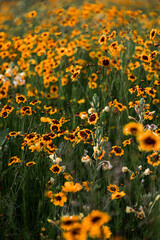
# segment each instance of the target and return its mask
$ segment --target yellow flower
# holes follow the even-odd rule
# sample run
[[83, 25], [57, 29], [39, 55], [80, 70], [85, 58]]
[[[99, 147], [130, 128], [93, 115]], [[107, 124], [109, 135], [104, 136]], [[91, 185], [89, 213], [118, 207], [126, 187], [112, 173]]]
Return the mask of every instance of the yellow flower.
[[52, 165], [50, 169], [53, 173], [55, 173], [59, 174], [61, 172], [62, 168], [57, 164], [53, 165]]
[[88, 120], [88, 123], [91, 124], [95, 125], [97, 122], [98, 118], [98, 114], [96, 113], [92, 113], [94, 114], [91, 114]]
[[110, 151], [109, 156], [112, 156], [113, 152], [116, 156], [122, 156], [124, 154], [124, 150], [119, 146], [113, 146], [111, 152]]
[[98, 210], [93, 210], [90, 214], [83, 219], [83, 223], [85, 228], [86, 228], [87, 231], [91, 231], [90, 230], [95, 228], [96, 227], [100, 227], [105, 223], [106, 223], [110, 220], [110, 216], [106, 213], [102, 212]]
[[147, 160], [148, 164], [151, 164], [154, 168], [154, 166], [158, 166], [160, 163], [160, 154], [159, 156], [158, 152], [155, 152], [151, 154], [152, 155], [147, 156]]
[[143, 132], [143, 125], [139, 123], [133, 122], [129, 122], [131, 123], [126, 124], [123, 129], [123, 133], [126, 135], [133, 135], [135, 136]]
[[73, 225], [73, 224], [77, 223], [80, 219], [80, 217], [78, 216], [63, 216], [61, 219], [61, 227], [63, 230], [67, 230], [67, 231], [71, 229], [72, 229]]
[[108, 191], [112, 192], [110, 193], [115, 193], [119, 191], [119, 187], [117, 185], [113, 185], [109, 184], [111, 185], [107, 186]]
[[138, 136], [137, 139], [139, 143], [139, 149], [142, 151], [159, 151], [160, 149], [160, 137], [156, 134], [154, 133], [150, 130], [146, 130], [146, 131]]
[[114, 199], [118, 199], [125, 196], [125, 194], [122, 190], [121, 192], [117, 192], [112, 194], [111, 196], [112, 200]]
[[54, 199], [53, 204], [57, 206], [58, 205], [62, 207], [67, 200], [67, 197], [63, 194], [65, 193], [60, 192], [59, 193], [54, 195]]
[[26, 166], [31, 166], [37, 164], [33, 161], [26, 163]]
[[69, 181], [71, 182], [65, 182], [64, 186], [62, 186], [62, 191], [65, 192], [75, 192], [80, 191], [83, 187], [82, 188], [81, 184], [77, 183], [75, 185], [73, 181]]
[[69, 240], [86, 240], [87, 236], [87, 233], [84, 227], [81, 223], [74, 223], [72, 227], [69, 231], [64, 232], [63, 235], [64, 239]]
[[28, 18], [35, 18], [37, 16], [37, 12], [36, 11], [32, 11], [30, 12], [25, 16]]

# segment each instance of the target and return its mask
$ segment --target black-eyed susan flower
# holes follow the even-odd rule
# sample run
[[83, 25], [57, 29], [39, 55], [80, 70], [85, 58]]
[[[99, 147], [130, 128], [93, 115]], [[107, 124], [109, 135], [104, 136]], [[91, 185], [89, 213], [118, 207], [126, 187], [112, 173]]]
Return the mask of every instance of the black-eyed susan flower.
[[107, 186], [108, 191], [112, 192], [110, 193], [115, 193], [119, 191], [119, 187], [116, 185], [109, 184], [111, 185]]
[[60, 129], [60, 123], [59, 125], [53, 124], [51, 124], [50, 128], [52, 132], [58, 131], [59, 133]]
[[129, 75], [128, 73], [128, 80], [129, 80], [133, 82], [137, 79], [136, 78], [133, 74], [134, 73], [130, 73]]
[[130, 139], [123, 141], [123, 143], [122, 143], [125, 148], [126, 145], [130, 145], [131, 143], [131, 139], [132, 141], [131, 137]]
[[133, 135], [135, 136], [143, 132], [143, 125], [139, 123], [135, 122], [131, 122], [127, 124], [126, 124], [123, 129], [123, 133], [126, 135]]
[[0, 112], [0, 117], [5, 118], [7, 118], [9, 114], [10, 113], [4, 110]]
[[26, 101], [26, 97], [23, 95], [17, 95], [16, 97], [16, 101], [18, 104], [22, 102], [25, 103]]
[[55, 153], [56, 149], [57, 151], [57, 146], [55, 145], [51, 142], [52, 143], [48, 143], [47, 146], [48, 152], [51, 154]]
[[75, 223], [71, 226], [73, 227], [68, 231], [64, 232], [63, 235], [64, 239], [69, 240], [86, 240], [87, 236], [87, 233], [84, 227], [81, 223]]
[[88, 85], [90, 89], [94, 89], [97, 88], [97, 83], [92, 81], [90, 81], [89, 80]]
[[64, 139], [67, 140], [71, 141], [72, 142], [77, 142], [78, 139], [77, 138], [74, 134], [71, 134], [67, 136], [64, 136]]
[[21, 133], [19, 132], [13, 131], [9, 133], [10, 138], [11, 137], [15, 137], [19, 135]]
[[104, 148], [103, 151], [102, 149], [99, 155], [98, 156], [99, 161], [100, 160], [104, 157], [105, 153], [105, 152]]
[[32, 110], [30, 106], [25, 106], [21, 108], [20, 111], [22, 115], [22, 116], [26, 115], [30, 115], [28, 116], [32, 115]]
[[113, 146], [111, 152], [110, 151], [109, 156], [113, 156], [111, 155], [114, 154], [117, 156], [122, 156], [124, 154], [124, 150], [119, 146]]
[[52, 108], [49, 112], [50, 115], [52, 115], [56, 113], [57, 112], [57, 108], [53, 109]]
[[66, 180], [69, 181], [73, 180], [73, 178], [69, 173], [65, 173], [64, 171], [63, 175]]
[[36, 11], [32, 11], [30, 12], [25, 16], [28, 18], [35, 18], [37, 16], [37, 12]]
[[20, 163], [22, 161], [16, 156], [12, 157], [9, 159], [8, 167], [9, 166], [10, 166], [14, 163]]
[[30, 102], [31, 105], [40, 104], [42, 102], [40, 101], [35, 99]]
[[101, 44], [105, 44], [107, 39], [106, 35], [102, 35], [99, 39], [98, 43], [99, 42]]
[[51, 138], [50, 134], [46, 134], [48, 133], [42, 135], [42, 139], [41, 139], [44, 144], [48, 144], [52, 142], [52, 138]]
[[85, 141], [86, 140], [90, 137], [90, 133], [89, 135], [85, 130], [86, 129], [82, 130], [81, 129], [78, 133], [78, 136], [80, 139]]
[[155, 132], [156, 134], [160, 136], [160, 129], [156, 129]]
[[26, 165], [27, 166], [31, 166], [37, 164], [33, 161], [29, 161], [31, 162], [27, 162]]
[[154, 99], [153, 98], [152, 103], [155, 104], [159, 103], [159, 99]]
[[151, 61], [151, 60], [150, 56], [145, 53], [144, 52], [141, 56], [141, 60], [147, 63]]
[[93, 113], [93, 115], [92, 113], [88, 119], [88, 123], [91, 124], [95, 125], [97, 123], [98, 119], [98, 114], [97, 113]]
[[50, 88], [50, 93], [55, 94], [57, 94], [58, 90], [58, 86], [54, 85], [53, 84]]
[[53, 173], [55, 173], [59, 174], [61, 172], [62, 168], [57, 164], [53, 165], [52, 165], [50, 169]]
[[122, 104], [117, 102], [114, 106], [117, 108], [118, 108], [119, 111], [122, 111], [126, 109], [126, 108], [127, 107]]
[[103, 57], [99, 59], [99, 65], [106, 67], [108, 67], [110, 65], [110, 61], [108, 57], [104, 56]]
[[77, 77], [79, 76], [80, 72], [80, 70], [75, 70], [72, 76], [71, 77], [71, 78], [73, 82], [76, 81], [77, 81]]
[[73, 225], [74, 224], [79, 222], [80, 218], [81, 217], [74, 215], [76, 216], [62, 216], [61, 220], [61, 224], [60, 227], [64, 230], [68, 231], [68, 230], [72, 229]]
[[153, 97], [151, 98], [155, 98], [156, 94], [156, 90], [150, 87], [146, 87], [148, 88], [145, 88], [145, 92], [149, 95]]
[[157, 31], [157, 29], [152, 29], [150, 32], [150, 40], [153, 40], [155, 38]]
[[87, 231], [89, 231], [95, 228], [95, 227], [99, 227], [100, 228], [103, 224], [107, 223], [110, 219], [110, 216], [106, 213], [102, 212], [98, 210], [93, 210], [90, 214], [83, 219], [83, 223], [85, 228], [86, 228]]
[[125, 195], [124, 191], [120, 191], [122, 192], [118, 192], [112, 193], [111, 197], [113, 201], [113, 199], [118, 199], [124, 197]]
[[157, 152], [156, 152], [152, 153], [152, 154], [147, 156], [147, 160], [148, 164], [150, 164], [154, 167], [160, 165], [160, 154]]
[[51, 191], [47, 191], [46, 193], [45, 191], [45, 196], [49, 198], [50, 198], [50, 202], [53, 202], [53, 192]]
[[60, 192], [54, 195], [54, 197], [53, 204], [57, 206], [61, 206], [62, 207], [67, 200], [67, 198], [63, 192]]
[[151, 130], [147, 130], [144, 132], [139, 135], [138, 135], [137, 139], [139, 143], [139, 149], [142, 151], [159, 151], [160, 149], [160, 137], [156, 134], [151, 131]]

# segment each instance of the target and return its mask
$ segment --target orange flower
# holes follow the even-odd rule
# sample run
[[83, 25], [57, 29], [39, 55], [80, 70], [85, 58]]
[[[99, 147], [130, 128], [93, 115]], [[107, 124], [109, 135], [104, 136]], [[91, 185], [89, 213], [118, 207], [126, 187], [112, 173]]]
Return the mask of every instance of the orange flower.
[[133, 122], [129, 122], [131, 123], [126, 124], [123, 129], [123, 133], [126, 135], [133, 135], [135, 136], [143, 132], [143, 125], [139, 123]]
[[80, 191], [83, 187], [82, 188], [81, 184], [77, 183], [73, 184], [75, 183], [72, 181], [68, 182], [65, 182], [64, 186], [62, 186], [62, 191], [65, 192], [76, 192]]
[[33, 161], [26, 163], [26, 166], [31, 166], [37, 164]]
[[22, 161], [16, 156], [12, 157], [9, 159], [8, 167], [9, 166], [10, 166], [14, 163], [20, 163]]
[[71, 229], [72, 229], [73, 225], [73, 224], [77, 223], [80, 219], [80, 217], [78, 216], [62, 216], [61, 221], [61, 227], [63, 230], [67, 230], [67, 231]]
[[153, 40], [154, 39], [156, 35], [157, 29], [152, 29], [150, 33], [150, 40]]
[[25, 16], [28, 18], [35, 18], [37, 16], [37, 12], [36, 11], [32, 11], [30, 12]]
[[93, 210], [90, 214], [83, 219], [83, 223], [85, 228], [86, 228], [87, 231], [89, 231], [95, 228], [96, 227], [100, 228], [103, 224], [107, 223], [110, 219], [110, 216], [106, 213], [104, 213], [98, 210]]
[[146, 130], [145, 132], [139, 135], [137, 139], [139, 143], [139, 149], [143, 151], [159, 151], [160, 149], [160, 137], [156, 134], [154, 133], [150, 130]]
[[111, 185], [107, 186], [108, 191], [112, 192], [110, 193], [115, 193], [119, 191], [119, 187], [117, 185], [113, 185], [109, 184]]
[[112, 201], [114, 199], [118, 199], [125, 196], [125, 194], [122, 190], [121, 192], [116, 192], [111, 195]]
[[91, 124], [95, 125], [97, 122], [98, 118], [98, 114], [96, 113], [92, 113], [94, 114], [91, 114], [88, 120], [88, 123]]
[[113, 146], [111, 152], [110, 151], [109, 156], [112, 156], [112, 152], [113, 153], [117, 156], [122, 156], [124, 154], [124, 150], [119, 146]]
[[63, 235], [64, 239], [69, 240], [86, 240], [87, 236], [87, 233], [85, 229], [84, 228], [83, 224], [79, 223], [75, 223], [71, 226], [73, 227], [68, 231], [64, 232]]
[[67, 200], [67, 197], [63, 194], [65, 193], [60, 192], [54, 195], [54, 199], [53, 204], [57, 206], [58, 205], [62, 207]]
[[61, 172], [62, 168], [57, 164], [53, 165], [52, 165], [50, 169], [53, 173], [55, 173], [59, 174]]

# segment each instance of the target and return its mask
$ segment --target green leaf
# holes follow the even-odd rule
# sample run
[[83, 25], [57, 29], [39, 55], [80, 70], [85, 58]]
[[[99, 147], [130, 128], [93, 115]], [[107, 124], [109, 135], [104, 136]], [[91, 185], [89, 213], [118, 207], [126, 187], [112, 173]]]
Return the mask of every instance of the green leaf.
[[5, 129], [0, 131], [0, 146], [2, 147], [6, 140], [6, 136], [7, 136], [9, 132], [9, 128], [7, 128]]

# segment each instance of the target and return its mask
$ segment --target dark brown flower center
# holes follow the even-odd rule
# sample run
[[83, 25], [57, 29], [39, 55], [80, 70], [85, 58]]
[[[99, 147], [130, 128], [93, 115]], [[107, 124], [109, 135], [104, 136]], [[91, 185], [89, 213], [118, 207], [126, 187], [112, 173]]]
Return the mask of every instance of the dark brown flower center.
[[76, 228], [72, 230], [71, 231], [71, 232], [73, 236], [78, 235], [80, 235], [80, 228]]
[[120, 147], [115, 147], [114, 150], [116, 153], [121, 153], [122, 151]]
[[54, 172], [59, 172], [59, 167], [57, 166], [56, 165], [53, 169]]
[[91, 222], [94, 223], [98, 222], [101, 218], [100, 216], [96, 216], [92, 218]]
[[156, 141], [150, 137], [149, 137], [145, 139], [144, 142], [145, 144], [150, 145], [155, 145]]
[[108, 66], [109, 64], [109, 60], [107, 59], [102, 61], [103, 65], [104, 66]]
[[61, 196], [57, 196], [54, 198], [58, 201], [61, 201], [62, 197], [61, 199]]

